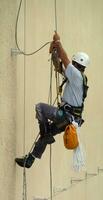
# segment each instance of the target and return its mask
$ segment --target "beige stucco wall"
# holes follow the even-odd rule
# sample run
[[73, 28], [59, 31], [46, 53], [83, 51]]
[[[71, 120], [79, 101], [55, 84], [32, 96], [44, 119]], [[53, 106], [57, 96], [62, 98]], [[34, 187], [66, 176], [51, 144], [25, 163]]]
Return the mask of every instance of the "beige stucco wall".
[[12, 58], [11, 57], [11, 48], [15, 48], [14, 32], [14, 28], [16, 13], [16, 1], [12, 0], [1, 0], [0, 3], [0, 199], [4, 200], [11, 200], [15, 198], [16, 172], [14, 162], [14, 158], [16, 154], [16, 102], [16, 57]]
[[[77, 1], [71, 0], [59, 0], [57, 3], [57, 14], [58, 30], [64, 47], [70, 58], [76, 51], [85, 51], [90, 55], [91, 63], [86, 72], [88, 76], [90, 89], [85, 104], [84, 116], [85, 122], [81, 129], [81, 140], [86, 150], [86, 170], [78, 173], [75, 173], [71, 167], [72, 163], [72, 152], [64, 149], [62, 135], [56, 136], [56, 142], [52, 147], [52, 165], [54, 200], [69, 199], [69, 198], [83, 200], [97, 199], [102, 200], [103, 192], [102, 193], [103, 175], [102, 170], [95, 176], [85, 178], [85, 172], [90, 173], [97, 173], [97, 168], [103, 166], [102, 156], [103, 148], [102, 132], [103, 126], [102, 120], [103, 116], [103, 93], [102, 88], [103, 84], [102, 75], [103, 70], [102, 65], [103, 48], [102, 45], [103, 25], [102, 21], [103, 15], [103, 4], [102, 0], [86, 0], [88, 1], [81, 0]], [[11, 56], [10, 51], [11, 47], [15, 48], [14, 37], [15, 17], [19, 3], [11, 0], [7, 1], [1, 1], [0, 24], [1, 24], [0, 43], [1, 48], [0, 53], [1, 57], [0, 62], [0, 89], [0, 96], [1, 100], [0, 105], [0, 109], [1, 113], [0, 118], [0, 150], [1, 154], [0, 171], [0, 191], [2, 200], [17, 200], [22, 199], [23, 183], [23, 170], [14, 164], [14, 159], [16, 155], [22, 155], [28, 152], [38, 132], [38, 126], [35, 117], [34, 105], [40, 101], [47, 102], [48, 97], [50, 74], [50, 66], [48, 50], [49, 46], [47, 46], [38, 53], [32, 56], [24, 57], [23, 55]], [[31, 0], [26, 2], [26, 9], [25, 44], [26, 52], [31, 52], [37, 49], [46, 42], [52, 40], [53, 31], [55, 30], [54, 5], [54, 1], [46, 0], [38, 1]], [[27, 187], [28, 199], [46, 198], [50, 195], [49, 170], [49, 158], [50, 154], [48, 145], [45, 153], [40, 161], [37, 160], [31, 169], [27, 170]], [[24, 5], [22, 5], [18, 27], [18, 41], [21, 48], [24, 49]], [[85, 180], [77, 184], [71, 184], [71, 177], [78, 178], [82, 178]], [[62, 192], [65, 187], [66, 191]]]

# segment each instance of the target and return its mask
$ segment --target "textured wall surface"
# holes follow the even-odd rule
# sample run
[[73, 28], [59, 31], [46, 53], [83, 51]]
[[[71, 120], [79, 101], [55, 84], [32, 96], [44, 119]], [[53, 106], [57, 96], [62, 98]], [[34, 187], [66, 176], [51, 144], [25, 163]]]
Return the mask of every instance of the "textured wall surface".
[[3, 200], [11, 200], [15, 199], [15, 185], [16, 181], [15, 177], [16, 177], [14, 161], [15, 154], [16, 148], [16, 59], [11, 57], [11, 48], [15, 48], [14, 35], [15, 20], [16, 12], [16, 1], [14, 0], [6, 0], [2, 1], [2, 0], [0, 2], [0, 199]]
[[[81, 172], [77, 173], [72, 170], [72, 159], [73, 155], [72, 151], [68, 151], [64, 148], [62, 134], [55, 137], [56, 141], [52, 146], [52, 164], [53, 186], [53, 199], [60, 200], [72, 198], [72, 200], [102, 200], [103, 196], [102, 186], [103, 184], [103, 173], [102, 169], [103, 163], [102, 155], [103, 149], [103, 134], [102, 136], [103, 125], [102, 121], [103, 117], [103, 93], [102, 89], [103, 83], [102, 74], [103, 70], [102, 66], [103, 50], [102, 42], [103, 30], [103, 25], [102, 21], [103, 17], [103, 4], [102, 0], [77, 0], [57, 0], [57, 26], [61, 39], [63, 45], [70, 59], [76, 51], [85, 51], [90, 55], [91, 63], [86, 71], [89, 81], [89, 88], [88, 97], [85, 103], [85, 108], [83, 116], [85, 120], [85, 122], [81, 129], [80, 137], [86, 151], [86, 168]], [[1, 157], [0, 168], [0, 200], [17, 200], [22, 199], [23, 187], [23, 170], [14, 163], [14, 157], [22, 155], [30, 150], [32, 144], [38, 133], [38, 126], [37, 121], [35, 118], [35, 112], [34, 108], [36, 103], [41, 102], [47, 102], [48, 100], [49, 85], [50, 79], [50, 66], [48, 50], [49, 46], [47, 46], [35, 55], [26, 57], [22, 55], [11, 55], [10, 49], [15, 46], [14, 36], [15, 20], [16, 14], [19, 3], [13, 0], [0, 0], [0, 27], [2, 31], [0, 31], [0, 114], [0, 153]], [[25, 49], [28, 52], [32, 52], [38, 49], [44, 43], [52, 40], [53, 31], [55, 30], [54, 1], [46, 0], [31, 0], [29, 1], [25, 0], [25, 7], [23, 2], [19, 18], [18, 29], [18, 40], [21, 50]], [[27, 171], [27, 195], [29, 200], [46, 200], [50, 195], [49, 159], [50, 155], [49, 144], [41, 160], [36, 160], [34, 166]], [[54, 83], [53, 86], [54, 91], [53, 95], [53, 99], [55, 99], [55, 76], [53, 76]], [[76, 182], [71, 182], [71, 178], [77, 179], [81, 179], [84, 181]]]

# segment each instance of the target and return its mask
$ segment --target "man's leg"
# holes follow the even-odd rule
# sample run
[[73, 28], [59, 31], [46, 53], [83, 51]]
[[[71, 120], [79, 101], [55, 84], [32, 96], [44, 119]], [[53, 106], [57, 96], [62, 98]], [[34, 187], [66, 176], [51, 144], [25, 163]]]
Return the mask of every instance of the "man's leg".
[[29, 154], [24, 156], [25, 157], [20, 158], [19, 156], [19, 158], [15, 158], [15, 162], [21, 167], [23, 167], [30, 168], [32, 165], [35, 159], [35, 158], [30, 152]]
[[40, 104], [37, 104], [35, 108], [36, 112], [36, 117], [38, 120], [38, 121], [46, 123], [48, 122], [48, 119], [52, 121], [54, 121], [56, 116], [56, 113], [58, 109], [57, 107], [43, 103], [38, 103]]
[[[47, 104], [41, 103], [40, 103], [36, 105], [36, 118], [38, 119], [40, 131], [40, 137], [36, 143], [34, 148], [32, 152], [22, 158], [16, 158], [15, 160], [18, 165], [22, 167], [24, 167], [24, 166], [28, 168], [31, 167], [36, 157], [37, 158], [41, 158], [42, 155], [46, 148], [47, 144], [50, 144], [54, 142], [55, 140], [53, 136], [64, 131], [65, 127], [59, 128], [58, 127], [56, 124], [57, 120], [58, 121], [57, 112], [58, 108], [55, 107]], [[48, 123], [48, 120], [50, 120], [50, 123]], [[52, 120], [52, 124], [51, 122]]]
[[44, 137], [42, 137], [44, 138], [40, 137], [37, 142], [36, 142], [34, 147], [32, 151], [33, 152], [31, 152], [27, 155], [22, 158], [16, 158], [15, 160], [18, 165], [22, 167], [30, 168], [34, 162], [35, 158], [39, 158], [40, 159], [42, 155], [46, 148], [47, 144]]
[[53, 119], [55, 118], [55, 113], [57, 108], [56, 108], [52, 106], [47, 105], [49, 104], [40, 103], [36, 105], [36, 118], [38, 119], [40, 131], [40, 137], [36, 143], [34, 148], [32, 152], [22, 158], [16, 158], [15, 160], [18, 165], [22, 167], [24, 167], [24, 166], [28, 168], [30, 168], [32, 165], [36, 157], [37, 158], [41, 158], [42, 155], [45, 150], [45, 149], [48, 143], [49, 144], [50, 144], [54, 142], [55, 141], [52, 135], [49, 134], [48, 127], [48, 119], [52, 120]]
[[[67, 126], [67, 125], [71, 120], [71, 115], [66, 116], [64, 113], [61, 117], [60, 113], [64, 110], [61, 109], [57, 109], [59, 108], [43, 103], [40, 103], [36, 105], [36, 118], [37, 118], [40, 125], [39, 128], [40, 126], [40, 131], [42, 136], [44, 135], [49, 138], [51, 136], [55, 136], [55, 135], [60, 133], [64, 131], [66, 126]], [[49, 122], [47, 121], [50, 120]]]
[[[49, 125], [50, 121], [54, 121], [55, 119], [56, 114], [57, 110], [57, 108], [53, 106], [43, 103], [38, 103], [40, 104], [37, 104], [35, 109], [36, 111], [36, 117], [38, 120], [40, 132], [40, 135], [43, 137], [45, 137], [45, 141], [49, 144], [53, 144], [51, 143], [55, 142], [55, 140], [49, 129]], [[49, 119], [49, 123], [48, 121]]]
[[34, 147], [31, 153], [35, 158], [39, 158], [40, 159], [41, 158], [43, 153], [44, 153], [45, 149], [46, 149], [47, 143], [45, 140], [45, 138], [40, 136], [40, 137], [37, 142], [36, 142]]

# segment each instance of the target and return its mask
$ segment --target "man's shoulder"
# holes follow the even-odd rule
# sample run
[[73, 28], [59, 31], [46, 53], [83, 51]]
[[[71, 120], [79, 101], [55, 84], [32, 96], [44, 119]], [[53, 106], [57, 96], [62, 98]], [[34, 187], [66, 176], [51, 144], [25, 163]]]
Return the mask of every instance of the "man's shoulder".
[[76, 69], [72, 63], [69, 63], [66, 69], [65, 74], [68, 76], [77, 76], [82, 77], [81, 73], [77, 68]]

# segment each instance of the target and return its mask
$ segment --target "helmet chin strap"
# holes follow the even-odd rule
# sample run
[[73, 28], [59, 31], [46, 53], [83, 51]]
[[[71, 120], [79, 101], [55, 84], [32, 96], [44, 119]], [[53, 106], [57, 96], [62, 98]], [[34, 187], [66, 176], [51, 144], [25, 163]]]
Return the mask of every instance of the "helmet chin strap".
[[82, 65], [81, 65], [74, 61], [72, 61], [72, 63], [74, 66], [76, 68], [81, 72], [83, 73], [85, 71], [85, 67]]

